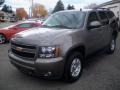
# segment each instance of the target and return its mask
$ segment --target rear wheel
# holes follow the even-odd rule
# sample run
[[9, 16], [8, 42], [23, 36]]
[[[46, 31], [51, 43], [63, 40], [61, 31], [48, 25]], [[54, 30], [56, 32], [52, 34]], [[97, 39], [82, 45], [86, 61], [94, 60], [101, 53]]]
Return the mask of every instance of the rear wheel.
[[6, 42], [6, 40], [5, 35], [1, 34], [0, 35], [0, 44], [2, 44]]
[[110, 54], [114, 53], [116, 46], [116, 41], [114, 36], [113, 36], [111, 41], [108, 47], [107, 52], [109, 54]]
[[80, 76], [82, 72], [82, 62], [83, 58], [82, 54], [78, 52], [73, 52], [75, 53], [72, 53], [68, 59], [67, 63], [65, 64], [67, 64], [65, 70], [65, 76], [64, 74], [66, 81], [71, 82], [73, 82], [80, 78]]

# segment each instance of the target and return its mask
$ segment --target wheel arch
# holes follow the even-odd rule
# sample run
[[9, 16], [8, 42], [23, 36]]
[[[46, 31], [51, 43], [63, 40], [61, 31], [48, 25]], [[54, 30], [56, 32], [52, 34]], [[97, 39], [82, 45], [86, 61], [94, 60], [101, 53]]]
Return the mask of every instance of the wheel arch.
[[116, 39], [118, 35], [118, 32], [117, 31], [113, 31], [112, 36], [116, 37], [114, 38]]
[[65, 56], [65, 61], [67, 62], [68, 61], [68, 57], [74, 52], [80, 52], [83, 56], [84, 60], [81, 62], [84, 63], [85, 62], [86, 54], [86, 50], [84, 45], [83, 44], [81, 45], [76, 45], [70, 48], [67, 52]]
[[7, 38], [5, 34], [0, 32], [0, 34], [4, 35], [4, 36], [7, 41]]
[[[69, 61], [68, 59], [70, 55], [74, 52], [80, 52], [83, 56], [83, 58], [81, 62], [82, 62], [82, 66], [84, 67], [85, 59], [85, 55], [86, 57], [85, 52], [85, 46], [80, 44], [81, 45], [76, 45], [70, 48], [67, 52], [64, 59], [65, 59], [65, 61], [64, 65], [65, 63], [64, 67], [63, 76], [67, 81], [68, 78], [67, 73], [68, 75], [67, 71], [68, 73], [67, 67], [68, 69], [68, 62], [69, 64], [68, 60]], [[70, 80], [70, 79], [69, 78], [69, 80]]]

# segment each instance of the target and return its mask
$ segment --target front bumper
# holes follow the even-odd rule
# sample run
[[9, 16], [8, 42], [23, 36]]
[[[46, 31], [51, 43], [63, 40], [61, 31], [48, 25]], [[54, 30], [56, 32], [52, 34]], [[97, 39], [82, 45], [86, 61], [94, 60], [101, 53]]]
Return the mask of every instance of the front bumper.
[[16, 67], [21, 70], [25, 71], [26, 72], [31, 72], [38, 76], [41, 76], [55, 78], [59, 78], [63, 75], [64, 69], [64, 62], [63, 58], [59, 57], [60, 58], [47, 59], [43, 59], [29, 60], [21, 58], [15, 55], [10, 51], [9, 50], [8, 55], [10, 59], [10, 62]]

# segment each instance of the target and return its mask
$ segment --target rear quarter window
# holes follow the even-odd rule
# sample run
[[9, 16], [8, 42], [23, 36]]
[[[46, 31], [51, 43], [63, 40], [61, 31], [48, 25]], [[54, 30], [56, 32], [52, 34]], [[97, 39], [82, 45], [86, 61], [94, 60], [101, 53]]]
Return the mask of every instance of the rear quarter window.
[[112, 11], [108, 11], [106, 14], [107, 14], [108, 18], [113, 18], [115, 16], [113, 12]]

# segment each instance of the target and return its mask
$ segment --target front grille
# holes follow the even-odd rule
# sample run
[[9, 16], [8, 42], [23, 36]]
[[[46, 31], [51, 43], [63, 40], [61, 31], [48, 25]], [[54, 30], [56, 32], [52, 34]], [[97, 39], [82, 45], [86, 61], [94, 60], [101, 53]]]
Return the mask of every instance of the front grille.
[[19, 44], [11, 42], [11, 45], [13, 45], [26, 48], [32, 49], [36, 49], [36, 47], [31, 45], [27, 45]]
[[36, 47], [35, 46], [27, 45], [20, 44], [16, 43], [11, 43], [11, 51], [16, 55], [20, 57], [31, 59], [35, 58], [36, 52]]

